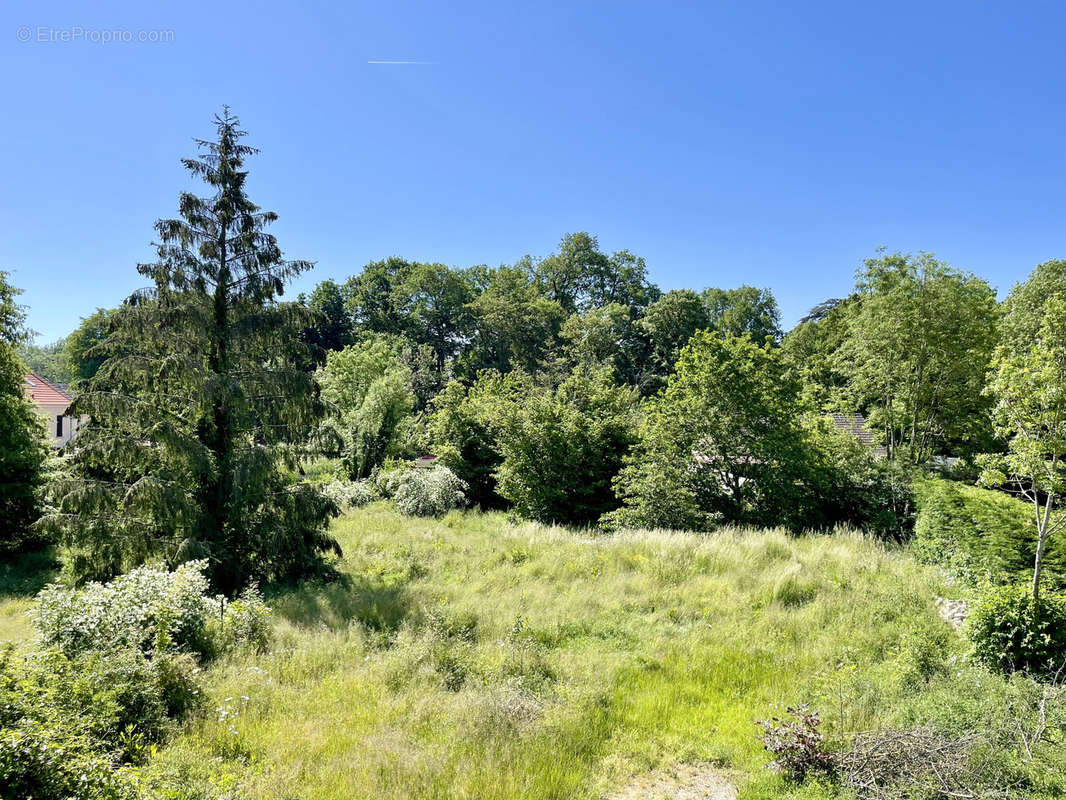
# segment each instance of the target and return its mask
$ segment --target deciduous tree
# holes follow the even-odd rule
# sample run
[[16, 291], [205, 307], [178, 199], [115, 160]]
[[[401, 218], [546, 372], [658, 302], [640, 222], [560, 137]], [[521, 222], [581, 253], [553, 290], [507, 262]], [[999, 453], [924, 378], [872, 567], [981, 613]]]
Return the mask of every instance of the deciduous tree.
[[983, 480], [994, 485], [1007, 483], [1031, 504], [1037, 537], [1032, 583], [1032, 597], [1038, 603], [1043, 559], [1048, 538], [1066, 524], [1066, 516], [1053, 514], [1066, 490], [1066, 300], [1062, 294], [1054, 294], [1043, 301], [1043, 321], [1034, 338], [1027, 344], [1011, 340], [998, 346], [990, 375], [989, 390], [995, 401], [993, 416], [997, 434], [1008, 442], [1006, 456], [986, 458]]
[[624, 506], [609, 519], [612, 524], [645, 527], [675, 527], [701, 530], [722, 521], [746, 524], [780, 524], [789, 520], [797, 503], [799, 469], [804, 461], [804, 443], [799, 424], [798, 383], [789, 378], [779, 348], [743, 337], [701, 330], [682, 351], [675, 370], [662, 393], [647, 403], [638, 442], [614, 486]]
[[998, 309], [994, 291], [982, 278], [949, 267], [925, 252], [915, 256], [897, 253], [867, 260], [859, 273], [857, 311], [849, 317], [848, 335], [836, 362], [849, 381], [849, 394], [854, 407], [867, 412], [873, 427], [882, 432], [890, 457], [903, 456], [918, 463], [944, 448], [973, 451], [988, 447], [988, 403], [981, 390], [996, 339]]

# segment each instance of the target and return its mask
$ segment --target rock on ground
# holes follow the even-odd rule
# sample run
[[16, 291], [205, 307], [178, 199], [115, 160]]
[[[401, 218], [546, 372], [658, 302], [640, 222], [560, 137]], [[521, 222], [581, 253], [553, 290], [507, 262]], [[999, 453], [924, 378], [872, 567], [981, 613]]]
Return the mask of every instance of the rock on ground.
[[941, 616], [950, 626], [956, 629], [960, 628], [966, 619], [968, 611], [967, 603], [962, 600], [952, 600], [941, 597], [936, 597], [936, 605]]

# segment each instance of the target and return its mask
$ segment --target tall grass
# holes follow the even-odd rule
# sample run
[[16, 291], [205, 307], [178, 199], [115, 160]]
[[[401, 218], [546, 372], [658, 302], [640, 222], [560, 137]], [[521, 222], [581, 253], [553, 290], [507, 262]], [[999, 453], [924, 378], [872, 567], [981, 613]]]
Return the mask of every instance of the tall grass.
[[59, 566], [51, 549], [15, 555], [8, 560], [0, 562], [0, 647], [6, 644], [21, 644], [32, 636], [32, 626], [29, 613], [33, 606], [33, 596], [57, 575]]
[[187, 725], [151, 762], [143, 778], [149, 786], [170, 785], [173, 798], [218, 797], [333, 800], [356, 798], [599, 799], [639, 772], [675, 761], [719, 763], [737, 778], [742, 798], [830, 797], [829, 788], [787, 786], [766, 764], [752, 720], [769, 716], [787, 704], [810, 702], [823, 713], [830, 734], [948, 715], [961, 727], [980, 725], [1006, 684], [992, 680], [982, 688], [989, 702], [974, 701], [968, 680], [949, 661], [962, 647], [937, 616], [933, 599], [944, 590], [934, 572], [855, 534], [793, 538], [780, 531], [726, 531], [707, 536], [666, 532], [625, 533], [603, 538], [532, 524], [512, 524], [501, 514], [453, 513], [441, 520], [406, 519], [380, 503], [345, 516], [334, 525], [345, 554], [339, 566], [349, 580], [274, 592], [270, 599], [278, 618], [274, 650], [213, 665], [206, 676], [216, 711]]

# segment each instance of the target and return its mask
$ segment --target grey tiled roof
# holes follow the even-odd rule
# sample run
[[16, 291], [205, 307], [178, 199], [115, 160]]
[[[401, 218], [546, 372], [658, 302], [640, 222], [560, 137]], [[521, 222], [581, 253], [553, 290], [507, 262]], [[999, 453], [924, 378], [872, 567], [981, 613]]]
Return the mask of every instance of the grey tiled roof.
[[830, 417], [837, 428], [855, 437], [861, 442], [871, 448], [875, 455], [882, 456], [887, 455], [887, 450], [879, 443], [874, 435], [867, 426], [866, 419], [860, 414], [831, 414]]

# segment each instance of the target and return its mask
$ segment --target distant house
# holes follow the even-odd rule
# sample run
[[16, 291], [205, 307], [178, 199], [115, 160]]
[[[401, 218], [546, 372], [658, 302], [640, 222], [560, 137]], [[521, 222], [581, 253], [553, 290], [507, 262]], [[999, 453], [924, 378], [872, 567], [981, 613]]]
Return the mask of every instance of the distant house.
[[831, 414], [830, 417], [835, 426], [840, 430], [853, 436], [869, 448], [876, 458], [887, 458], [887, 449], [882, 445], [878, 443], [873, 433], [867, 426], [867, 422], [864, 416], [860, 414]]
[[431, 454], [423, 454], [418, 458], [411, 461], [411, 465], [418, 468], [432, 468], [438, 461], [438, 456]]
[[33, 402], [38, 412], [43, 417], [54, 447], [58, 449], [71, 440], [76, 433], [79, 426], [79, 420], [66, 414], [73, 399], [65, 390], [33, 373], [24, 376], [24, 391]]

